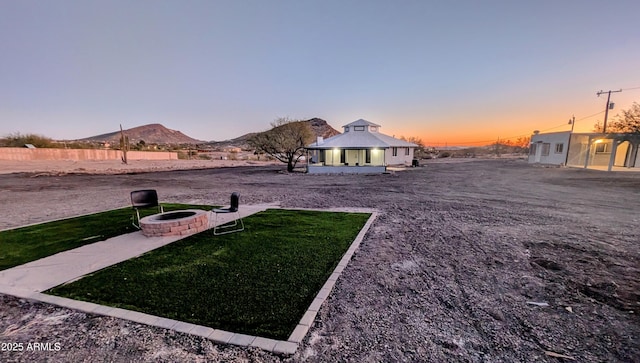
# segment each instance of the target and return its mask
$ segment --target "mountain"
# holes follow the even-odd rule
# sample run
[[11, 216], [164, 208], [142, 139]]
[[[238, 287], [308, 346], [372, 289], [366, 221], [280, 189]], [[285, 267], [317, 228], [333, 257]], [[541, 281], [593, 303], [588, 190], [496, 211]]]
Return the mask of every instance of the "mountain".
[[[233, 146], [245, 149], [249, 149], [248, 140], [257, 133], [249, 133], [230, 140], [215, 142], [208, 142], [192, 138], [179, 131], [169, 129], [160, 124], [150, 124], [142, 126], [136, 127], [123, 131], [133, 145], [143, 140], [146, 144], [205, 144], [210, 147], [216, 148]], [[340, 133], [329, 125], [326, 121], [319, 118], [313, 118], [302, 122], [308, 123], [313, 131], [315, 136], [320, 136], [327, 138], [336, 135]], [[120, 131], [113, 132], [89, 137], [76, 141], [93, 142], [106, 142], [117, 145], [120, 141]]]
[[[147, 144], [188, 144], [205, 143], [203, 141], [192, 138], [179, 131], [169, 129], [160, 124], [149, 124], [125, 130], [124, 131], [130, 142], [135, 144], [140, 141], [144, 141]], [[116, 131], [110, 133], [94, 136], [78, 140], [78, 141], [120, 143], [120, 131]]]
[[[318, 118], [313, 118], [302, 122], [308, 123], [313, 131], [314, 137], [321, 136], [326, 139], [327, 138], [341, 133], [329, 125], [325, 120]], [[233, 146], [245, 149], [249, 149], [248, 140], [257, 133], [249, 133], [233, 139], [222, 141], [213, 141], [207, 144], [212, 147], [217, 148]]]
[[320, 136], [325, 139], [339, 134], [341, 133], [335, 129], [328, 124], [325, 120], [318, 118], [313, 118], [304, 122], [309, 123], [316, 136]]

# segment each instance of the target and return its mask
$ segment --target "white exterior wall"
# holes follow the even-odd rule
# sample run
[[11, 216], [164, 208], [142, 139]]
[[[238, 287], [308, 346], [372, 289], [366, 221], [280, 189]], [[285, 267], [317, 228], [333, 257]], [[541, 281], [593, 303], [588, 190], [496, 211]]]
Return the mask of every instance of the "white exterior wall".
[[[564, 165], [587, 168], [592, 167], [600, 168], [605, 167], [609, 170], [614, 167], [640, 168], [640, 140], [632, 134], [610, 134], [606, 135], [597, 133], [579, 133], [560, 132], [553, 133], [533, 135], [531, 139], [531, 149], [528, 159], [529, 163], [537, 163], [555, 165]], [[549, 155], [543, 155], [543, 149], [545, 144], [549, 145]], [[556, 152], [556, 147], [559, 143], [564, 145], [561, 153]], [[615, 147], [615, 155], [613, 152]]]
[[[345, 150], [345, 162], [350, 166], [356, 166], [356, 164], [360, 166], [384, 166], [385, 162], [384, 158], [385, 154], [383, 149], [371, 149], [371, 158], [370, 163], [366, 163], [366, 151], [359, 149], [357, 150]], [[318, 157], [315, 157], [316, 151], [311, 153], [314, 158], [314, 161], [320, 164], [319, 160], [323, 160], [319, 156], [320, 152], [324, 154], [324, 166], [340, 166], [345, 165], [339, 161], [341, 161], [341, 149], [329, 149], [327, 150], [318, 150], [317, 153]]]
[[[407, 166], [411, 165], [414, 155], [414, 148], [401, 147], [397, 147], [397, 156], [393, 156], [393, 147], [389, 147], [385, 152], [385, 159], [387, 165], [407, 165]], [[406, 155], [406, 150], [409, 149], [409, 153], [410, 154]]]
[[372, 149], [371, 152], [371, 165], [386, 165], [385, 162], [385, 150], [383, 149]]
[[366, 155], [364, 150], [346, 150], [346, 159], [345, 161], [348, 165], [352, 166], [359, 165], [364, 165], [366, 158], [365, 160]]
[[[563, 132], [542, 134], [532, 135], [531, 139], [530, 152], [528, 160], [529, 163], [537, 163], [553, 165], [562, 165], [566, 163], [569, 144], [569, 139], [571, 134], [568, 130], [567, 132]], [[557, 153], [557, 145], [561, 145], [562, 151]], [[548, 153], [544, 152], [546, 148], [544, 144], [548, 144]]]

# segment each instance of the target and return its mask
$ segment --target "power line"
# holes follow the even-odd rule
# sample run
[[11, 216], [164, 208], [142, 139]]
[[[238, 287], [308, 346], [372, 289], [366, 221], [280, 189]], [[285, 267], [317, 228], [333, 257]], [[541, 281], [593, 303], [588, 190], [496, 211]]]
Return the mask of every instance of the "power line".
[[587, 119], [600, 114], [606, 111], [600, 111], [596, 113], [582, 118], [575, 121], [579, 121]]

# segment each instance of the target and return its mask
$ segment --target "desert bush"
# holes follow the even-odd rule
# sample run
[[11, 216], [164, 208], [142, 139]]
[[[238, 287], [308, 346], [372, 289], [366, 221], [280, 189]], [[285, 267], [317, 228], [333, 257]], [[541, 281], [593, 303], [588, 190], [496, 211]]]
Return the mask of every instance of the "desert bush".
[[41, 135], [33, 134], [27, 134], [15, 133], [6, 136], [0, 140], [0, 145], [7, 147], [22, 147], [26, 144], [31, 144], [39, 148], [47, 148], [54, 147], [58, 146], [54, 144], [52, 139]]

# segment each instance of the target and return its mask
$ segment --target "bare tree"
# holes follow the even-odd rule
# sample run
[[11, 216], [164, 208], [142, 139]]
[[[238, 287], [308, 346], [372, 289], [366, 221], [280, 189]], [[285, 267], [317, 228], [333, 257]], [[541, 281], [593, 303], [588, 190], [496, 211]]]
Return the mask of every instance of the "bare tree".
[[424, 148], [425, 146], [425, 145], [421, 138], [413, 136], [406, 137], [404, 136], [400, 136], [400, 139], [418, 145], [418, 147]]
[[622, 110], [622, 115], [616, 115], [614, 120], [608, 128], [611, 132], [626, 133], [635, 133], [640, 134], [640, 104], [634, 102], [631, 107], [627, 110]]
[[531, 138], [528, 136], [522, 136], [517, 138], [514, 140], [501, 140], [500, 142], [505, 148], [505, 152], [514, 153], [529, 153], [529, 147]]
[[414, 158], [419, 158], [417, 159], [424, 158], [426, 155], [425, 144], [421, 138], [413, 136], [406, 137], [404, 136], [400, 136], [400, 139], [417, 145], [417, 146], [414, 151]]
[[287, 118], [280, 118], [271, 123], [272, 129], [255, 135], [248, 141], [251, 146], [255, 148], [258, 153], [263, 152], [282, 162], [287, 164], [287, 171], [292, 172], [300, 159], [304, 154], [304, 150], [306, 146], [313, 141], [314, 134], [308, 123], [298, 120], [291, 120]]
[[[628, 110], [621, 110], [622, 114], [617, 114], [612, 122], [607, 125], [607, 132], [618, 133], [633, 133], [640, 134], [640, 105], [635, 101]], [[599, 120], [594, 126], [593, 132], [603, 132], [603, 125]]]

